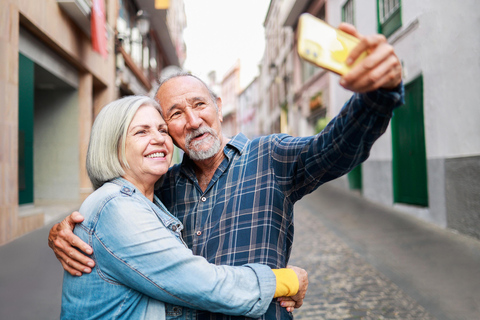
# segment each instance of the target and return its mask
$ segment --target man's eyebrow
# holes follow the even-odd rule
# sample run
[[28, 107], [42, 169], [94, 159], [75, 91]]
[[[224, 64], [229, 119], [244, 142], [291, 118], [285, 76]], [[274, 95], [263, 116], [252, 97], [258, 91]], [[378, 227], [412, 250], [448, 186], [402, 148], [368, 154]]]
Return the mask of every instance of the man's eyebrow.
[[175, 104], [173, 105], [168, 109], [166, 114], [168, 115], [172, 110], [178, 108], [178, 104]]
[[[193, 103], [197, 101], [204, 101], [207, 99], [204, 97], [196, 96], [194, 97], [189, 98], [186, 100], [190, 103]], [[175, 103], [167, 110], [167, 114], [168, 114], [173, 110], [181, 107], [179, 103]]]

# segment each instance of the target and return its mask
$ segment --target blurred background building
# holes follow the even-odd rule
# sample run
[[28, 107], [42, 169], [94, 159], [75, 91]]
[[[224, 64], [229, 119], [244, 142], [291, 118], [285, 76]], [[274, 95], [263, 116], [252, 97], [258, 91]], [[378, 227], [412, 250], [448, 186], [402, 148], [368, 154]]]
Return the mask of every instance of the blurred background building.
[[220, 96], [222, 100], [222, 113], [223, 117], [222, 128], [223, 133], [228, 137], [232, 137], [238, 133], [237, 115], [238, 111], [238, 104], [237, 102], [240, 91], [240, 62], [237, 60], [235, 64], [230, 68], [224, 76], [220, 84], [221, 92]]
[[[480, 238], [480, 125], [480, 109], [475, 105], [480, 98], [476, 77], [480, 72], [478, 57], [480, 46], [476, 32], [480, 26], [479, 2], [470, 0], [457, 4], [450, 1], [380, 0], [272, 0], [265, 17], [265, 49], [257, 77], [244, 89], [239, 86], [240, 62], [236, 61], [225, 75], [212, 74], [205, 80], [223, 100], [224, 131], [227, 137], [241, 131], [251, 138], [261, 135], [282, 132], [297, 136], [316, 134], [337, 114], [352, 94], [338, 85], [340, 77], [301, 60], [296, 52], [296, 32], [299, 15], [308, 12], [336, 27], [342, 21], [353, 23], [362, 34], [383, 33], [394, 47], [403, 65], [406, 105], [395, 112], [391, 125], [375, 145], [368, 160], [349, 174], [331, 183], [360, 194], [370, 200], [466, 235]], [[110, 0], [100, 1], [78, 0], [0, 0], [0, 95], [2, 99], [0, 111], [0, 193], [0, 245], [45, 223], [45, 212], [64, 202], [74, 209], [92, 190], [84, 168], [86, 148], [93, 119], [103, 105], [119, 96], [131, 94], [152, 94], [161, 71], [181, 69], [186, 56], [186, 49], [182, 34], [186, 24], [183, 0]], [[105, 22], [91, 25], [94, 16]]]
[[85, 160], [90, 130], [95, 116], [104, 105], [121, 96], [131, 94], [151, 94], [162, 69], [171, 66], [181, 67], [186, 55], [182, 34], [186, 22], [183, 0], [41, 0], [0, 0], [0, 94], [1, 98], [0, 109], [0, 245], [44, 225], [52, 214], [74, 209], [92, 190], [85, 168]]
[[480, 14], [478, 1], [468, 1], [453, 5], [448, 1], [382, 0], [272, 0], [265, 20], [266, 48], [261, 72], [262, 88], [266, 93], [260, 106], [257, 133], [283, 132], [295, 135], [308, 135], [318, 132], [337, 113], [351, 94], [338, 85], [339, 77], [300, 60], [296, 50], [295, 36], [298, 18], [301, 13], [308, 12], [336, 27], [343, 21], [354, 24], [361, 34], [383, 33], [394, 48], [403, 65], [405, 92], [405, 106], [395, 111], [391, 124], [386, 133], [374, 146], [369, 159], [347, 176], [333, 182], [341, 187], [350, 189], [377, 203], [393, 207], [439, 226], [480, 239], [480, 138], [480, 110], [476, 105], [480, 98], [476, 76], [480, 71], [478, 56], [480, 44], [473, 32], [480, 27]]

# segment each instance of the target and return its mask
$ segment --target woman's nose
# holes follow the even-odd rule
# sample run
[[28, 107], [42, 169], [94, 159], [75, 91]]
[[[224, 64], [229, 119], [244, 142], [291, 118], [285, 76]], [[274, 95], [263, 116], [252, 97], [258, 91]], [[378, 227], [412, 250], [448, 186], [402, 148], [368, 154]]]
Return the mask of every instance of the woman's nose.
[[151, 141], [152, 144], [163, 144], [165, 141], [165, 137], [163, 133], [158, 131], [155, 131], [153, 134]]

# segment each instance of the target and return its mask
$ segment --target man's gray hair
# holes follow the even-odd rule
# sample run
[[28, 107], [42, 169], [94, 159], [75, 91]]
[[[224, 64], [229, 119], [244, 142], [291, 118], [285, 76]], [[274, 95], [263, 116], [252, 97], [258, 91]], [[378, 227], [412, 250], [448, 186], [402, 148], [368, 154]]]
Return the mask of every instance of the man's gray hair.
[[213, 102], [217, 108], [218, 110], [217, 102], [218, 96], [202, 79], [195, 75], [191, 73], [184, 71], [179, 71], [166, 75], [168, 76], [162, 77], [160, 78], [159, 85], [155, 93], [155, 101], [156, 99], [158, 103], [159, 102], [157, 98], [158, 93], [162, 85], [168, 81], [174, 78], [181, 77], [192, 77], [200, 81], [207, 89]]
[[128, 96], [112, 102], [105, 106], [100, 112], [96, 118], [92, 128], [87, 154], [86, 165], [88, 175], [93, 185], [94, 189], [101, 187], [104, 183], [121, 176], [125, 174], [124, 168], [130, 168], [126, 159], [125, 147], [128, 128], [135, 114], [140, 107], [146, 105], [150, 105], [156, 108], [160, 113], [160, 107], [157, 102], [150, 98], [145, 96]]

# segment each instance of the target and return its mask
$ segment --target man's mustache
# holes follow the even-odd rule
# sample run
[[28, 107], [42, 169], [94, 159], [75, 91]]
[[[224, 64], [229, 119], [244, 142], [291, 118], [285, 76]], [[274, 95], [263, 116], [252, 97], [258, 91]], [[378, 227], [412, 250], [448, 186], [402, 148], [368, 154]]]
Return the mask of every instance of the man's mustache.
[[207, 126], [203, 126], [187, 134], [186, 139], [186, 144], [189, 145], [193, 139], [203, 134], [208, 133], [215, 137], [217, 137], [217, 135], [215, 131], [211, 128]]

